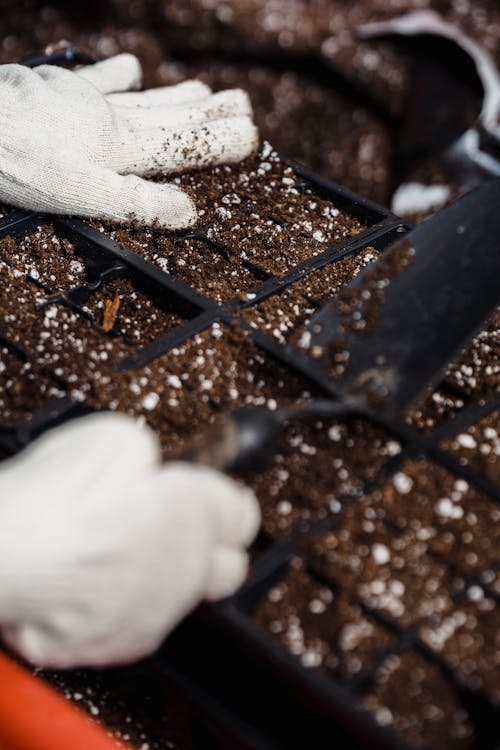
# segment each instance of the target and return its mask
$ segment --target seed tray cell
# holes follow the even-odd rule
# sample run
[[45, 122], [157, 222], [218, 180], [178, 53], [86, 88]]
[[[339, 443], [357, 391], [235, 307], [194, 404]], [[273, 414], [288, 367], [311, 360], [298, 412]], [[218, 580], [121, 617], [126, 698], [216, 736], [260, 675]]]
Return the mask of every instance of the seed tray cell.
[[307, 668], [317, 668], [331, 675], [335, 680], [350, 681], [371, 666], [395, 640], [395, 634], [365, 613], [361, 607], [340, 590], [322, 583], [309, 573], [302, 559], [294, 557], [268, 590], [264, 598], [256, 603], [251, 614], [257, 624], [276, 638]]
[[0, 428], [10, 428], [15, 425], [30, 423], [33, 419], [33, 415], [40, 406], [50, 400], [63, 398], [65, 393], [60, 384], [49, 375], [33, 368], [30, 362], [24, 361], [6, 348], [0, 348]]
[[354, 594], [359, 601], [395, 625], [401, 627], [416, 627], [454, 609], [453, 592], [462, 589], [463, 581], [451, 572], [446, 563], [430, 555], [431, 547], [427, 540], [427, 531], [410, 527], [401, 533], [377, 517], [378, 507], [367, 501], [350, 505], [339, 516], [331, 529], [314, 537], [307, 543], [306, 553], [309, 560], [327, 579], [341, 585]]
[[312, 423], [292, 423], [286, 431], [282, 448], [274, 458], [271, 468], [249, 481], [260, 500], [263, 517], [263, 528], [274, 540], [286, 537], [292, 530], [303, 529], [336, 515], [344, 503], [360, 496], [368, 481], [372, 480], [387, 462], [401, 451], [401, 445], [393, 436], [364, 419], [345, 419], [341, 420], [318, 420]]
[[424, 432], [432, 432], [448, 421], [457, 417], [464, 410], [473, 406], [482, 406], [495, 403], [500, 395], [500, 310], [497, 309], [480, 333], [476, 336], [457, 362], [451, 364], [442, 382], [425, 400], [406, 415], [407, 424]]
[[465, 394], [474, 403], [480, 403], [485, 400], [493, 398], [500, 395], [500, 308], [498, 308], [492, 316], [489, 322], [480, 333], [476, 336], [459, 361], [451, 366], [445, 380]]
[[61, 239], [55, 234], [53, 226], [49, 224], [40, 224], [33, 233], [28, 233], [18, 242], [11, 236], [4, 237], [0, 242], [0, 256], [11, 265], [15, 271], [38, 281], [51, 291], [56, 292], [61, 292], [81, 283], [85, 283], [85, 265], [80, 256], [76, 253], [73, 245], [65, 238]]
[[464, 575], [475, 575], [500, 562], [500, 504], [497, 497], [490, 497], [478, 490], [464, 479], [456, 476], [426, 458], [406, 461], [398, 472], [372, 498], [372, 505], [381, 516], [404, 531], [415, 529], [425, 538], [426, 546], [444, 559], [452, 563], [455, 568]]
[[175, 240], [168, 252], [159, 244], [162, 249], [144, 253], [148, 261], [157, 265], [162, 269], [190, 285], [198, 294], [206, 296], [220, 304], [252, 290], [269, 277], [267, 273], [238, 257], [230, 254], [218, 244], [201, 236], [194, 235]]
[[460, 750], [471, 747], [474, 735], [474, 730], [469, 716], [453, 688], [448, 682], [438, 666], [427, 659], [416, 650], [404, 650], [398, 653], [390, 655], [378, 669], [371, 687], [362, 700], [364, 707], [370, 711], [381, 726], [391, 728], [415, 746], [430, 750], [437, 748]]
[[379, 252], [370, 247], [361, 251], [342, 256], [302, 277], [295, 283], [278, 293], [267, 298], [258, 304], [250, 306], [241, 312], [241, 317], [254, 327], [274, 337], [281, 343], [286, 343], [291, 339], [300, 339], [300, 331], [317, 311], [320, 306], [333, 297], [358, 274], [361, 269], [377, 258]]
[[104, 332], [111, 332], [121, 336], [130, 344], [142, 345], [158, 338], [167, 332], [183, 325], [187, 321], [174, 312], [167, 312], [155, 307], [147, 296], [138, 291], [128, 279], [118, 279], [102, 285], [100, 289], [89, 295], [88, 299], [82, 306], [83, 311], [91, 314], [95, 322]]
[[195, 397], [214, 403], [221, 408], [228, 409], [244, 406], [260, 406], [273, 410], [301, 399], [311, 398], [312, 392], [319, 393], [313, 383], [308, 382], [291, 372], [260, 350], [248, 332], [235, 324], [231, 326], [215, 323], [208, 328], [172, 350], [165, 358], [172, 368], [189, 386]]
[[500, 641], [498, 633], [498, 618], [497, 614], [498, 600], [480, 585], [475, 584], [468, 587], [457, 601], [453, 612], [443, 613], [435, 619], [432, 628], [422, 625], [419, 631], [422, 642], [449, 668], [453, 670], [462, 685], [472, 691], [480, 691], [488, 695], [492, 703], [500, 709], [500, 687], [498, 683], [498, 668], [500, 656]]

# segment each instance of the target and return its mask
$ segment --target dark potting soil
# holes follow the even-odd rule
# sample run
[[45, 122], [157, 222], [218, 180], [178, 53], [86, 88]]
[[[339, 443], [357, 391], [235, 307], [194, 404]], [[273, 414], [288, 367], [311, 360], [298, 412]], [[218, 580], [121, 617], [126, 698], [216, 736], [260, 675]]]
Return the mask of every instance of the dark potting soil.
[[77, 253], [73, 245], [67, 239], [58, 237], [52, 225], [40, 225], [36, 231], [17, 242], [9, 236], [0, 241], [0, 257], [7, 261], [13, 269], [42, 283], [54, 291], [66, 291], [79, 284], [85, 283], [85, 268], [82, 258]]
[[272, 587], [257, 607], [254, 614], [255, 621], [284, 644], [291, 653], [299, 659], [305, 668], [319, 668], [329, 673], [337, 679], [348, 679], [368, 669], [378, 655], [391, 644], [392, 634], [375, 620], [363, 612], [359, 605], [342, 592], [320, 584], [307, 570], [303, 560], [294, 557], [286, 571]]
[[483, 405], [500, 395], [500, 310], [497, 309], [484, 329], [476, 336], [457, 362], [450, 365], [443, 381], [443, 387], [435, 390], [417, 407], [409, 412], [407, 419], [408, 424], [428, 432], [444, 421], [454, 416], [468, 404]]
[[[332, 298], [358, 274], [360, 270], [378, 257], [379, 253], [373, 248], [367, 248], [355, 256], [346, 256], [307, 275], [280, 294], [274, 295], [257, 305], [249, 307], [242, 312], [241, 316], [254, 327], [277, 338], [282, 343], [286, 343], [302, 327], [306, 325], [312, 315], [317, 311], [317, 307], [324, 304]], [[311, 299], [316, 304], [311, 304]]]
[[461, 464], [471, 467], [500, 485], [500, 412], [495, 412], [485, 417], [480, 421], [463, 430], [452, 438], [443, 443], [443, 447], [458, 458]]
[[[191, 194], [199, 211], [197, 231], [205, 237], [218, 243], [238, 260], [251, 262], [269, 273], [278, 275], [322, 252], [328, 247], [354, 236], [364, 229], [362, 223], [338, 209], [330, 200], [317, 195], [311, 187], [303, 184], [294, 171], [281, 160], [269, 144], [264, 143], [257, 155], [236, 166], [220, 166], [175, 178], [174, 182]], [[182, 243], [175, 251], [171, 245], [176, 236], [173, 232], [158, 232], [153, 235], [151, 231], [131, 228], [116, 234], [117, 228], [94, 221], [92, 225], [109, 233], [115, 231], [114, 237], [125, 246], [148, 257], [153, 257], [157, 264], [160, 257], [166, 258], [166, 267], [171, 270], [180, 266], [167, 263], [173, 252], [182, 254]], [[184, 281], [189, 281], [190, 275], [189, 266], [181, 266]]]
[[28, 354], [32, 363], [36, 366], [52, 369], [56, 375], [70, 383], [72, 374], [83, 373], [85, 369], [93, 372], [101, 362], [107, 367], [118, 364], [120, 358], [130, 350], [121, 338], [114, 339], [104, 334], [85, 317], [64, 304], [52, 304], [42, 308], [38, 313], [30, 308], [20, 321], [4, 326], [4, 335]]
[[406, 461], [398, 473], [370, 498], [370, 503], [382, 516], [405, 532], [412, 530], [422, 535], [427, 548], [448, 561], [463, 575], [476, 575], [491, 568], [495, 568], [500, 562], [500, 506], [485, 494], [476, 489], [462, 478], [458, 478], [428, 459], [421, 458], [417, 460]]
[[364, 500], [348, 506], [337, 518], [334, 528], [307, 543], [309, 555], [325, 576], [341, 585], [365, 605], [378, 612], [396, 625], [407, 627], [414, 627], [439, 615], [453, 610], [453, 592], [461, 588], [461, 579], [451, 574], [446, 564], [429, 555], [430, 545], [424, 533], [412, 526], [399, 533], [378, 518], [376, 505]]
[[170, 253], [166, 253], [166, 245], [160, 242], [161, 252], [146, 253], [146, 259], [173, 275], [190, 286], [199, 294], [221, 303], [241, 295], [257, 286], [261, 283], [261, 277], [254, 272], [234, 253], [230, 255], [222, 249], [218, 249], [213, 243], [193, 238], [177, 239]]
[[400, 653], [391, 655], [377, 670], [373, 685], [363, 699], [363, 704], [374, 716], [378, 723], [385, 727], [391, 728], [417, 747], [433, 750], [439, 748], [450, 750], [459, 750], [474, 747], [474, 733], [467, 713], [461, 704], [455, 691], [440, 669], [417, 651], [406, 650]]
[[294, 285], [279, 294], [273, 295], [257, 305], [246, 308], [241, 313], [241, 317], [249, 323], [254, 328], [274, 337], [281, 343], [286, 343], [298, 326], [305, 325], [318, 308], [305, 298]]
[[[117, 244], [129, 248], [177, 279], [187, 284], [199, 294], [221, 303], [237, 296], [257, 286], [262, 280], [234, 253], [230, 254], [215, 243], [189, 236], [169, 237], [167, 233], [144, 229], [136, 233], [130, 229], [113, 229], [106, 227], [106, 231]], [[99, 230], [104, 231], [104, 227], [98, 223]]]
[[495, 704], [500, 708], [500, 687], [498, 681], [498, 666], [500, 662], [500, 640], [498, 622], [498, 603], [481, 585], [473, 584], [468, 587], [452, 612], [443, 612], [433, 621], [432, 626], [423, 624], [418, 631], [422, 641], [452, 669], [462, 683], [470, 689], [485, 692]]
[[494, 397], [500, 395], [500, 308], [495, 311], [488, 323], [480, 333], [475, 337], [458, 362], [450, 366], [446, 379], [452, 386], [464, 392], [473, 403], [481, 403]]
[[0, 423], [7, 425], [30, 422], [38, 408], [52, 399], [62, 398], [65, 394], [64, 390], [48, 375], [34, 369], [30, 362], [25, 362], [5, 348], [0, 348]]
[[449, 392], [441, 388], [437, 388], [420, 404], [409, 412], [406, 417], [406, 421], [408, 425], [422, 431], [429, 432], [442, 423], [454, 417], [464, 408], [466, 401], [466, 396]]
[[147, 296], [136, 289], [130, 281], [125, 279], [119, 279], [105, 285], [91, 295], [88, 301], [82, 305], [82, 309], [91, 314], [99, 327], [106, 333], [112, 332], [121, 336], [129, 343], [142, 346], [147, 343], [182, 325], [187, 320], [173, 312], [166, 312], [155, 306]]
[[339, 512], [345, 498], [351, 498], [362, 493], [364, 482], [374, 477], [383, 464], [391, 457], [398, 454], [401, 448], [398, 442], [378, 428], [362, 420], [352, 420], [291, 424], [285, 435], [282, 451], [275, 456], [271, 468], [249, 482], [260, 500], [263, 519], [263, 528], [272, 538], [282, 538], [298, 527], [306, 527], [312, 522], [319, 521]]

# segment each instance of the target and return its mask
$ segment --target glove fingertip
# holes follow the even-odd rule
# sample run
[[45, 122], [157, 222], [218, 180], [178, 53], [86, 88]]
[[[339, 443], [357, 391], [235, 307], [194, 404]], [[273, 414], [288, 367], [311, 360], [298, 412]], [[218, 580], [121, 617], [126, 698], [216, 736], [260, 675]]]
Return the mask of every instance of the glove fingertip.
[[145, 218], [148, 224], [157, 224], [162, 227], [170, 229], [181, 229], [193, 226], [196, 222], [198, 217], [198, 213], [193, 200], [185, 191], [175, 185], [156, 185], [149, 183], [153, 199], [147, 209], [147, 215]]
[[249, 562], [246, 554], [240, 550], [226, 547], [222, 547], [215, 551], [205, 591], [205, 598], [209, 601], [214, 601], [231, 596], [241, 586], [247, 575]]

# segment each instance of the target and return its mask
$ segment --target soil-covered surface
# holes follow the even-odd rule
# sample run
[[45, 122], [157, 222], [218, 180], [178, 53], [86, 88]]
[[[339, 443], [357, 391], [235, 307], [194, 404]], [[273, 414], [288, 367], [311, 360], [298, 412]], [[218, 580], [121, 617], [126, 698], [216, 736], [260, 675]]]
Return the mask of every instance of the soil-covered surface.
[[[265, 143], [257, 154], [239, 165], [216, 167], [175, 178], [175, 182], [193, 196], [199, 212], [197, 231], [209, 240], [215, 242], [235, 260], [234, 271], [241, 269], [241, 263], [249, 262], [272, 274], [278, 275], [321, 253], [328, 247], [349, 239], [361, 232], [364, 227], [359, 221], [339, 209], [335, 204], [335, 199], [323, 197], [312, 185], [305, 184], [287, 163], [281, 159], [269, 144]], [[193, 274], [193, 253], [190, 241], [177, 241], [174, 233], [129, 228], [123, 229], [93, 221], [93, 226], [106, 232], [120, 244], [141, 254], [161, 267], [188, 282]], [[255, 285], [254, 277], [250, 277], [249, 288]], [[199, 277], [199, 269], [194, 268], [194, 275]], [[199, 263], [203, 263], [203, 255], [199, 254]]]
[[293, 655], [298, 657], [305, 668], [315, 667], [326, 671], [338, 679], [348, 679], [370, 668], [375, 659], [393, 641], [393, 634], [364, 612], [358, 604], [349, 599], [348, 595], [321, 584], [309, 574], [300, 558], [294, 558], [285, 573], [269, 590], [256, 609], [254, 616], [257, 622], [287, 647]]
[[497, 411], [485, 417], [477, 423], [470, 426], [457, 434], [452, 438], [443, 443], [443, 447], [458, 458], [461, 464], [472, 467], [482, 474], [489, 477], [493, 481], [500, 485], [500, 413]]
[[334, 296], [355, 277], [365, 267], [375, 260], [379, 254], [375, 249], [369, 247], [358, 254], [341, 258], [308, 274], [278, 295], [274, 295], [257, 305], [250, 307], [242, 312], [242, 317], [254, 327], [263, 332], [272, 335], [282, 343], [286, 343], [291, 338], [297, 338], [297, 331], [307, 324], [318, 308]]
[[469, 717], [460, 702], [456, 693], [447, 681], [440, 669], [417, 652], [409, 650], [390, 656], [377, 671], [373, 686], [363, 699], [364, 706], [373, 713], [378, 722], [383, 726], [392, 728], [409, 741], [422, 748], [447, 748], [451, 750], [473, 747], [473, 731]]

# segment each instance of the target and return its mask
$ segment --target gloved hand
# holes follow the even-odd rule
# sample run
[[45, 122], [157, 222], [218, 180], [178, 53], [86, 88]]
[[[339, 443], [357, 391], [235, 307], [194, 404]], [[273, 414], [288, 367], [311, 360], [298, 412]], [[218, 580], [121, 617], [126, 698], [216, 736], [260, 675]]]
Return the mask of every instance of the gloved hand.
[[141, 66], [135, 56], [123, 54], [73, 72], [54, 66], [43, 65], [32, 70], [16, 64], [0, 65], [0, 200], [24, 209], [102, 218], [122, 222], [133, 219], [148, 225], [156, 221], [159, 225], [175, 229], [188, 226], [196, 220], [196, 210], [191, 198], [177, 186], [155, 184], [141, 179], [135, 175], [172, 174], [189, 168], [241, 161], [257, 146], [257, 134], [248, 97], [241, 89], [211, 94], [210, 89], [198, 80], [140, 93], [118, 93], [140, 86]]
[[136, 660], [154, 650], [178, 621], [203, 599], [217, 599], [229, 595], [242, 583], [248, 566], [244, 549], [256, 535], [259, 522], [258, 506], [252, 493], [212, 470], [182, 463], [160, 464], [159, 448], [154, 434], [123, 415], [100, 414], [87, 417], [46, 434], [23, 453], [0, 465], [0, 632], [7, 643], [27, 659], [41, 666], [59, 667], [111, 665]]

